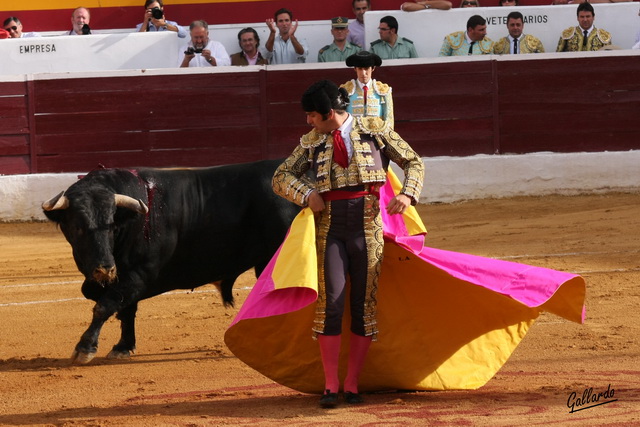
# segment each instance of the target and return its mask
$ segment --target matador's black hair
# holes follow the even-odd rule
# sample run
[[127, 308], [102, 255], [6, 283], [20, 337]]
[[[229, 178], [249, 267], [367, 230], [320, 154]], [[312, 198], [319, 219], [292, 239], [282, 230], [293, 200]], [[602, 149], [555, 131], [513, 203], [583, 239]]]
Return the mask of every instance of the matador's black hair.
[[345, 111], [349, 103], [349, 97], [347, 91], [343, 88], [339, 88], [334, 82], [327, 80], [322, 80], [315, 83], [308, 88], [303, 95], [301, 101], [302, 107], [305, 112], [317, 112], [320, 114], [325, 115], [329, 113], [331, 109], [338, 111]]

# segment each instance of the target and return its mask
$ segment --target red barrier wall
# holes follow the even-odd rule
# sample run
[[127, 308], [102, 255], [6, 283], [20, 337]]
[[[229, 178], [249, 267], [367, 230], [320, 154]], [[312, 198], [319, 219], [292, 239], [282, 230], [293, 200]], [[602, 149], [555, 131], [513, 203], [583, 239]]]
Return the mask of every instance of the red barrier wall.
[[[157, 75], [39, 80], [24, 82], [0, 82], [0, 174], [88, 171], [100, 163], [110, 167], [159, 166], [208, 166], [282, 157], [290, 153], [308, 127], [299, 104], [300, 95], [314, 81], [324, 77], [342, 83], [355, 74], [349, 68], [277, 70], [272, 69], [255, 72]], [[510, 61], [439, 62], [419, 65], [383, 66], [376, 70], [375, 77], [393, 87], [397, 131], [423, 156], [460, 156], [501, 153], [600, 151], [640, 149], [640, 80], [640, 56], [610, 56]]]

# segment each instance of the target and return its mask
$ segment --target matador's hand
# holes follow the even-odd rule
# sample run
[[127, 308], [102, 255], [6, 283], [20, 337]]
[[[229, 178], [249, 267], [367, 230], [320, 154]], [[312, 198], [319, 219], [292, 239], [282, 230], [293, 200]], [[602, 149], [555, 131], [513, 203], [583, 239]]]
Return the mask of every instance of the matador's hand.
[[386, 207], [386, 210], [389, 215], [400, 214], [404, 213], [407, 208], [411, 205], [411, 198], [403, 194], [399, 194], [390, 200]]
[[314, 190], [309, 194], [308, 201], [308, 205], [311, 210], [315, 213], [323, 211], [325, 209], [325, 205], [324, 200], [316, 190]]

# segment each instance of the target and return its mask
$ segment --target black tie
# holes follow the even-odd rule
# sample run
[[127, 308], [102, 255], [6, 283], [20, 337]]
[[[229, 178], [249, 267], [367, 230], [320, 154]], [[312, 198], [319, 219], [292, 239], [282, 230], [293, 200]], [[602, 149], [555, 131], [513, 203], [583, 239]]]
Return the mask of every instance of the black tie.
[[518, 39], [516, 38], [514, 38], [513, 52], [514, 54], [518, 54]]
[[471, 43], [468, 51], [468, 55], [472, 55], [473, 53], [473, 46], [475, 43], [475, 41], [472, 41]]
[[583, 46], [586, 46], [587, 44], [588, 31], [586, 30], [583, 31], [584, 35], [583, 42]]

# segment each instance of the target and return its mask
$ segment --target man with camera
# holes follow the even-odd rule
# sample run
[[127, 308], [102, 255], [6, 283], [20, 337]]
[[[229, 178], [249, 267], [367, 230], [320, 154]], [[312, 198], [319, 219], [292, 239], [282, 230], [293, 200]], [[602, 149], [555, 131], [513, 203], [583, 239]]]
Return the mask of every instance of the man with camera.
[[191, 40], [179, 55], [183, 55], [178, 67], [197, 67], [220, 66], [227, 66], [231, 65], [231, 60], [224, 46], [220, 43], [209, 39], [208, 24], [203, 20], [196, 20], [190, 24], [190, 30]]
[[157, 31], [170, 31], [177, 32], [178, 37], [182, 38], [186, 38], [187, 34], [186, 30], [176, 22], [167, 20], [165, 19], [162, 0], [145, 0], [145, 16], [142, 23], [138, 24], [136, 28], [138, 32]]

